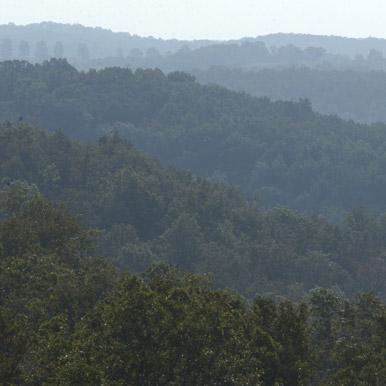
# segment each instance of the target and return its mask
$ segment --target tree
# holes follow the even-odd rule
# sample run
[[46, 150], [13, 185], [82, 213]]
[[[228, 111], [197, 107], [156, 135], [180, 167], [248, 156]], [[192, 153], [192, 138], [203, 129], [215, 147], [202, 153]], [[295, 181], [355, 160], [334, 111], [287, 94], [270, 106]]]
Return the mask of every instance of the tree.
[[325, 49], [320, 47], [309, 47], [304, 50], [305, 54], [309, 56], [311, 60], [316, 61], [322, 59], [326, 54], [327, 53]]
[[90, 58], [90, 53], [88, 45], [85, 43], [79, 43], [78, 46], [78, 56], [81, 61], [88, 61]]
[[371, 49], [368, 54], [367, 59], [370, 63], [378, 67], [378, 66], [382, 66], [383, 63], [384, 65], [384, 57], [382, 52], [374, 49]]
[[23, 59], [28, 59], [30, 56], [31, 51], [30, 49], [30, 45], [28, 41], [22, 40], [19, 45], [19, 57]]
[[188, 214], [182, 214], [170, 227], [162, 237], [166, 245], [166, 254], [172, 263], [189, 270], [193, 268], [195, 264], [199, 263], [199, 259], [202, 252], [201, 250], [204, 242], [204, 237], [198, 224], [195, 218]]
[[161, 56], [160, 52], [156, 48], [152, 47], [148, 49], [147, 49], [146, 53], [146, 57], [152, 59], [157, 58]]
[[63, 58], [64, 56], [64, 46], [62, 42], [59, 41], [55, 43], [53, 53], [54, 51], [54, 57], [57, 58]]
[[134, 58], [142, 58], [144, 56], [143, 51], [137, 48], [134, 48], [130, 50], [130, 56]]
[[44, 41], [40, 41], [36, 43], [35, 50], [35, 60], [39, 61], [40, 62], [47, 60], [49, 56], [48, 47], [46, 42]]
[[0, 48], [0, 57], [4, 60], [11, 60], [13, 57], [13, 42], [10, 38], [6, 38], [2, 40]]

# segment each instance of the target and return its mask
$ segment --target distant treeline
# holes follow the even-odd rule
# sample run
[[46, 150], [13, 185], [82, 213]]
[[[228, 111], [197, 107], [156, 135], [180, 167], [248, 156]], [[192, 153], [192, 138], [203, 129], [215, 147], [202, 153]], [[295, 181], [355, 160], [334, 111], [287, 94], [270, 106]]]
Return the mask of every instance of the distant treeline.
[[188, 41], [155, 39], [151, 37], [141, 37], [124, 33], [117, 33], [99, 28], [84, 27], [80, 25], [70, 25], [44, 22], [25, 26], [0, 25], [0, 60], [20, 59], [41, 62], [50, 58], [66, 58], [80, 69], [101, 68], [108, 66], [118, 66], [136, 68], [158, 67], [164, 71], [207, 69], [213, 66], [225, 66], [233, 68], [256, 69], [264, 68], [301, 67], [370, 70], [386, 70], [386, 60], [384, 56], [386, 50], [386, 42], [381, 39], [351, 39], [336, 37], [288, 34], [279, 34], [222, 42], [204, 40]]
[[115, 66], [135, 68], [159, 68], [165, 71], [181, 70], [185, 71], [204, 70], [216, 66], [223, 66], [231, 68], [254, 69], [293, 67], [304, 67], [317, 68], [322, 70], [337, 69], [372, 70], [386, 70], [386, 59], [380, 51], [372, 50], [365, 56], [359, 55], [353, 58], [336, 54], [328, 54], [323, 48], [313, 47], [301, 49], [293, 45], [268, 48], [261, 42], [224, 43], [211, 45], [191, 50], [188, 46], [184, 46], [176, 51], [162, 54], [157, 48], [151, 47], [144, 50], [137, 48], [133, 48], [126, 52], [118, 46], [116, 51], [108, 56], [99, 58], [88, 43], [82, 42], [66, 44], [61, 41], [49, 42], [42, 40], [35, 42], [24, 40], [14, 40], [10, 38], [5, 38], [0, 41], [0, 60], [27, 60], [40, 63], [51, 58], [66, 58], [79, 69], [102, 68], [109, 66]]
[[354, 57], [340, 54], [332, 54], [320, 47], [313, 47], [301, 48], [291, 45], [267, 47], [263, 42], [255, 41], [243, 41], [245, 42], [213, 44], [194, 49], [184, 48], [172, 53], [162, 55], [155, 50], [144, 54], [140, 52], [133, 52], [126, 58], [112, 58], [80, 63], [80, 69], [88, 66], [92, 68], [102, 68], [110, 65], [127, 66], [133, 68], [159, 68], [165, 71], [173, 71], [177, 70], [188, 71], [200, 69], [207, 69], [213, 66], [223, 66], [231, 68], [250, 69], [306, 67], [322, 69], [339, 69], [372, 70], [386, 70], [386, 59], [381, 51], [371, 50], [364, 55], [360, 53]]
[[[140, 51], [145, 53], [149, 51], [156, 50], [161, 53], [172, 52], [186, 46], [193, 48], [199, 47], [211, 43], [207, 41], [193, 41], [165, 40], [148, 37], [142, 37], [125, 33], [115, 33], [107, 29], [87, 27], [80, 25], [63, 24], [50, 22], [43, 22], [24, 26], [12, 24], [0, 25], [0, 60], [19, 59], [26, 59], [33, 60], [39, 62], [52, 57], [60, 58], [64, 56], [70, 60], [77, 61], [86, 61], [91, 58], [126, 57], [132, 52]], [[83, 57], [84, 46], [88, 48], [89, 56]]]
[[[45, 40], [41, 40], [35, 43], [31, 43], [25, 40], [17, 41], [16, 42], [9, 38], [4, 38], [0, 43], [0, 60], [13, 60], [11, 59], [30, 60], [36, 62], [42, 62], [51, 58], [63, 58], [67, 56], [71, 57], [72, 53], [70, 54], [66, 52], [64, 44], [60, 41], [55, 42], [53, 45], [48, 45]], [[81, 61], [86, 61], [90, 59], [90, 53], [89, 46], [85, 43], [78, 43], [76, 46], [76, 55], [74, 59]]]

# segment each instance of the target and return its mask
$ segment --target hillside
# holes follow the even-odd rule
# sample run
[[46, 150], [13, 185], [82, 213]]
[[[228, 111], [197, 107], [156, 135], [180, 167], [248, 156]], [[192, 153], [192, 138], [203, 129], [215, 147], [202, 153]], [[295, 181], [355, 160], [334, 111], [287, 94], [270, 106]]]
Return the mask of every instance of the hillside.
[[191, 76], [181, 73], [164, 74], [158, 70], [139, 70], [134, 73], [128, 69], [110, 68], [101, 71], [79, 72], [64, 61], [52, 61], [42, 65], [31, 65], [24, 62], [7, 62], [0, 64], [0, 120], [16, 121], [21, 117], [27, 122], [48, 129], [60, 129], [72, 137], [93, 141], [113, 129], [117, 130], [133, 144], [160, 159], [163, 163], [190, 170], [194, 173], [212, 180], [239, 186], [247, 197], [255, 197], [262, 207], [285, 206], [308, 213], [325, 214], [338, 220], [348, 211], [362, 206], [376, 212], [386, 212], [386, 202], [383, 194], [386, 184], [384, 169], [385, 161], [386, 126], [381, 124], [368, 126], [342, 120], [333, 116], [325, 116], [315, 113], [308, 102], [272, 102], [266, 98], [257, 98], [227, 90], [217, 86], [204, 86], [197, 84]]
[[[78, 24], [64, 24], [52, 22], [43, 22], [27, 25], [16, 25], [12, 23], [0, 25], [0, 59], [15, 59], [20, 58], [38, 61], [53, 57], [64, 57], [80, 62], [98, 58], [125, 58], [129, 56], [135, 56], [139, 58], [147, 56], [149, 60], [156, 55], [171, 53], [182, 50], [179, 55], [186, 53], [186, 49], [198, 50], [196, 56], [202, 54], [203, 59], [206, 52], [199, 49], [208, 46], [214, 46], [209, 49], [213, 54], [221, 50], [221, 46], [241, 46], [246, 44], [250, 47], [254, 45], [265, 45], [268, 50], [273, 51], [282, 49], [282, 55], [286, 56], [287, 64], [291, 64], [291, 58], [302, 51], [312, 48], [321, 50], [332, 56], [338, 56], [342, 59], [349, 56], [352, 60], [359, 55], [366, 56], [374, 50], [386, 55], [386, 40], [378, 38], [351, 38], [336, 36], [326, 36], [299, 34], [294, 33], [290, 34], [281, 33], [226, 41], [162, 39], [158, 38], [133, 35], [127, 32], [115, 32], [99, 27], [88, 27]], [[224, 61], [221, 65], [227, 65]]]
[[209, 69], [214, 66], [222, 66], [234, 69], [248, 69], [255, 70], [273, 68], [277, 69], [290, 68], [313, 68], [321, 70], [352, 70], [369, 71], [386, 69], [386, 59], [382, 51], [373, 49], [361, 54], [352, 57], [342, 53], [332, 53], [320, 46], [311, 46], [299, 47], [295, 45], [286, 45], [270, 46], [259, 40], [245, 40], [241, 42], [230, 42], [214, 43], [191, 49], [186, 47], [177, 51], [158, 55], [130, 56], [123, 58], [114, 57], [74, 64], [81, 69], [96, 68], [101, 68], [109, 66], [117, 66], [134, 68], [159, 68], [165, 71], [174, 71], [178, 70], [189, 71]]
[[[290, 1], [97, 1], [0, 1], [0, 24], [0, 45], [0, 386], [386, 386], [386, 39], [286, 33], [258, 34], [279, 31], [344, 33], [350, 36], [383, 35], [382, 4]], [[173, 39], [133, 35], [134, 31]]]
[[82, 62], [95, 58], [118, 57], [125, 57], [131, 53], [140, 52], [145, 55], [148, 50], [156, 50], [161, 53], [177, 50], [184, 46], [197, 47], [211, 43], [207, 41], [193, 41], [165, 40], [152, 37], [142, 37], [123, 32], [116, 32], [98, 27], [87, 27], [77, 24], [73, 25], [50, 22], [43, 22], [23, 26], [12, 24], [0, 25], [0, 59], [27, 59], [35, 61], [41, 61], [53, 57], [66, 57], [73, 60]]
[[251, 95], [259, 97], [268, 97], [274, 100], [286, 100], [299, 101], [299, 99], [307, 99], [311, 102], [314, 109], [320, 113], [337, 115], [342, 118], [364, 123], [386, 122], [386, 108], [384, 102], [386, 98], [386, 72], [380, 71], [344, 70], [299, 68], [264, 69], [260, 71], [247, 71], [222, 67], [213, 67], [206, 71], [202, 70], [190, 71], [201, 84], [217, 84], [233, 90], [246, 92]]
[[263, 42], [269, 46], [278, 46], [293, 45], [300, 48], [315, 47], [320, 47], [333, 54], [354, 56], [360, 54], [365, 55], [372, 50], [377, 50], [386, 55], [386, 39], [370, 37], [366, 38], [351, 38], [339, 36], [312, 35], [310, 34], [284, 33], [276, 33], [263, 36], [259, 36], [254, 39], [245, 39], [248, 40], [255, 40]]
[[[91, 245], [90, 232], [77, 224], [64, 208], [52, 204], [40, 196], [23, 197], [14, 193], [6, 194], [8, 206], [1, 205], [0, 237], [0, 383], [4, 385], [31, 385], [44, 384], [67, 385], [159, 385], [236, 386], [249, 384], [262, 386], [293, 385], [351, 384], [352, 376], [362, 384], [383, 384], [385, 380], [385, 332], [386, 308], [380, 301], [371, 295], [362, 295], [350, 302], [329, 290], [314, 290], [308, 301], [298, 304], [287, 301], [276, 303], [267, 298], [258, 297], [249, 302], [232, 292], [215, 290], [207, 277], [185, 273], [163, 265], [154, 266], [141, 276], [120, 273], [107, 263], [88, 254]], [[355, 346], [355, 358], [351, 356]]]
[[140, 68], [158, 68], [166, 72], [178, 70], [188, 71], [200, 69], [208, 69], [214, 66], [225, 66], [231, 68], [251, 69], [293, 67], [301, 67], [305, 66], [314, 68], [325, 67], [350, 68], [361, 67], [365, 69], [373, 68], [375, 66], [385, 68], [386, 64], [383, 58], [376, 63], [367, 57], [357, 61], [345, 56], [328, 54], [323, 48], [309, 47], [302, 49], [292, 46], [267, 47], [264, 43], [256, 41], [252, 42], [245, 41], [243, 42], [229, 42], [215, 43], [192, 49], [187, 46], [176, 51], [157, 55], [130, 55], [126, 57], [114, 57], [96, 60], [92, 60], [80, 63], [73, 63], [77, 68], [84, 69], [95, 68], [99, 69], [110, 66], [129, 67], [133, 69]]
[[[340, 227], [331, 225], [321, 218], [306, 218], [283, 208], [265, 212], [246, 202], [234, 190], [218, 185], [214, 185], [185, 173], [162, 168], [159, 164], [143, 155], [115, 135], [101, 138], [97, 144], [83, 144], [72, 142], [59, 132], [52, 135], [22, 126], [15, 127], [6, 125], [0, 129], [0, 178], [5, 205], [15, 209], [18, 203], [6, 198], [14, 196], [22, 201], [42, 194], [55, 202], [63, 202], [84, 226], [101, 230], [97, 253], [112, 258], [115, 266], [135, 272], [141, 272], [154, 262], [163, 261], [189, 271], [213, 274], [216, 286], [233, 288], [250, 297], [258, 293], [298, 298], [317, 286], [335, 288], [349, 295], [364, 291], [372, 291], [380, 296], [386, 296], [385, 265], [386, 244], [383, 236], [386, 230], [384, 217], [374, 218], [364, 211], [354, 211]], [[3, 243], [4, 252], [9, 248]]]

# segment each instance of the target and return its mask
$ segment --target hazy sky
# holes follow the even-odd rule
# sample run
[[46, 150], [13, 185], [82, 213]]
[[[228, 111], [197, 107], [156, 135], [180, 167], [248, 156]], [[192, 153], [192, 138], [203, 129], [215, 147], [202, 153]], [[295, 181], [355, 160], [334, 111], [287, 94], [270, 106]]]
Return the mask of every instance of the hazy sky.
[[297, 32], [319, 34], [330, 34], [359, 37], [376, 36], [386, 38], [386, 0], [212, 0], [0, 0], [0, 24], [11, 22], [22, 24], [51, 20], [59, 22], [78, 23], [91, 26], [101, 26], [117, 31], [124, 31], [141, 35], [169, 38], [209, 38], [216, 39], [237, 38], [245, 36], [253, 36], [276, 32]]

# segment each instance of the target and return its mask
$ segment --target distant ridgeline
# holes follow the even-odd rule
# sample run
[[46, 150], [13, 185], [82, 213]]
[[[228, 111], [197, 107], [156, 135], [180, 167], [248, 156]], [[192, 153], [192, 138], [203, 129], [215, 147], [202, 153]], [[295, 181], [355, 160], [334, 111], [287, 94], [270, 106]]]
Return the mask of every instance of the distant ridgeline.
[[192, 41], [166, 40], [149, 37], [142, 37], [125, 33], [115, 33], [108, 29], [87, 27], [77, 24], [73, 25], [48, 22], [44, 22], [23, 26], [12, 24], [0, 25], [0, 60], [20, 59], [40, 62], [53, 57], [60, 58], [65, 57], [76, 62], [86, 62], [92, 59], [99, 58], [137, 56], [146, 54], [151, 56], [153, 52], [163, 53], [175, 51], [185, 46], [194, 48], [209, 44], [211, 42], [202, 40]]
[[164, 54], [154, 51], [148, 52], [144, 55], [131, 55], [127, 57], [113, 58], [115, 57], [73, 63], [80, 69], [101, 68], [108, 66], [118, 66], [136, 68], [159, 68], [164, 71], [172, 71], [179, 70], [188, 71], [200, 69], [204, 70], [216, 66], [256, 70], [268, 68], [317, 68], [321, 70], [337, 69], [344, 70], [358, 70], [362, 71], [386, 69], [386, 59], [382, 51], [372, 49], [364, 54], [358, 54], [354, 56], [328, 52], [324, 48], [311, 46], [303, 48], [294, 45], [268, 46], [262, 41], [246, 39], [242, 41], [215, 43], [192, 49], [187, 46], [182, 48], [177, 51]]
[[23, 26], [12, 24], [0, 25], [0, 60], [11, 60], [15, 59], [41, 62], [50, 58], [66, 58], [80, 69], [101, 68], [108, 66], [156, 67], [165, 71], [203, 69], [218, 65], [230, 67], [251, 68], [284, 67], [302, 66], [326, 68], [330, 67], [339, 68], [386, 69], [386, 61], [383, 56], [386, 52], [386, 40], [372, 38], [364, 39], [294, 34], [276, 34], [226, 41], [195, 40], [191, 41], [171, 39], [167, 40], [113, 32], [102, 28], [94, 28], [77, 25], [45, 22]]
[[365, 123], [386, 122], [385, 92], [386, 50], [386, 39], [362, 39], [294, 34], [276, 34], [230, 41], [191, 41], [167, 40], [135, 36], [128, 33], [115, 33], [106, 29], [45, 22], [26, 26], [0, 25], [0, 61], [11, 60], [26, 60], [33, 63], [41, 63], [52, 58], [66, 58], [77, 70], [102, 69], [107, 67], [140, 68], [158, 68], [164, 72], [185, 71], [196, 77], [199, 82], [206, 84], [218, 84], [237, 91], [244, 91], [255, 96], [265, 96], [278, 100], [296, 100], [300, 98], [310, 100], [315, 110], [324, 114], [336, 114], [343, 118]]
[[71, 137], [91, 141], [112, 130], [119, 131], [120, 135], [147, 152], [157, 157], [164, 163], [186, 169], [215, 181], [237, 185], [250, 198], [256, 198], [262, 207], [285, 206], [309, 213], [323, 213], [332, 218], [341, 218], [345, 212], [362, 206], [376, 212], [385, 212], [386, 201], [383, 193], [386, 189], [386, 126], [381, 124], [369, 126], [344, 121], [334, 116], [323, 116], [312, 111], [309, 102], [272, 102], [266, 98], [257, 98], [227, 90], [217, 86], [203, 86], [195, 83], [192, 76], [178, 72], [165, 75], [160, 70], [138, 70], [134, 72], [128, 69], [110, 68], [101, 71], [79, 72], [63, 60], [55, 60], [41, 65], [32, 65], [25, 62], [5, 62], [0, 65], [0, 120], [23, 121], [48, 129], [61, 129]]

